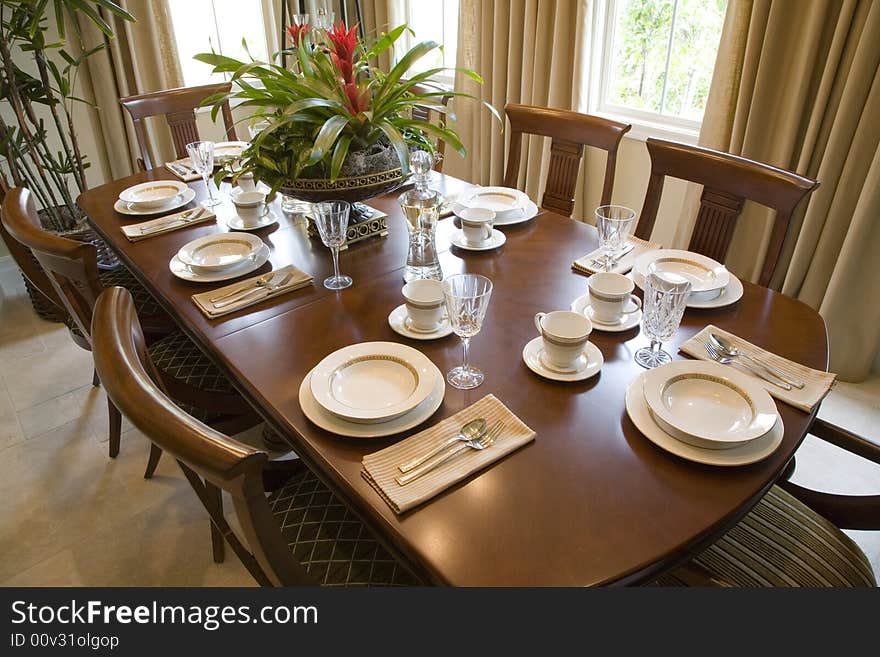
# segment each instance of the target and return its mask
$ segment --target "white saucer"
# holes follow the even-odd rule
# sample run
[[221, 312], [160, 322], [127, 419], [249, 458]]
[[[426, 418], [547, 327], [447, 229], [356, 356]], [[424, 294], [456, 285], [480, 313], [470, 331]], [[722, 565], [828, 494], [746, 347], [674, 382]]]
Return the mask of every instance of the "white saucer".
[[169, 268], [173, 275], [183, 280], [202, 283], [218, 282], [228, 280], [242, 276], [256, 270], [268, 261], [270, 254], [270, 248], [264, 244], [257, 252], [254, 259], [225, 270], [210, 272], [197, 272], [191, 269], [175, 255], [169, 263]]
[[452, 234], [450, 241], [453, 245], [464, 250], [477, 251], [484, 251], [494, 249], [503, 245], [506, 241], [506, 235], [497, 229], [493, 229], [492, 238], [485, 245], [473, 245], [465, 239], [463, 231], [459, 230]]
[[388, 323], [395, 332], [405, 337], [417, 340], [433, 340], [445, 337], [453, 333], [452, 328], [447, 316], [445, 314], [441, 323], [435, 331], [427, 332], [413, 330], [409, 325], [406, 305], [402, 304], [393, 310], [388, 318]]
[[235, 230], [250, 231], [258, 230], [274, 224], [278, 222], [276, 215], [270, 210], [264, 213], [256, 224], [244, 224], [241, 217], [238, 214], [234, 215], [227, 220], [227, 226], [230, 228]]
[[131, 207], [126, 203], [118, 198], [114, 205], [114, 210], [121, 214], [131, 216], [149, 216], [167, 213], [182, 207], [193, 201], [196, 195], [195, 189], [188, 188], [167, 205], [159, 208], [153, 208], [146, 210], [139, 210]]
[[532, 371], [545, 378], [557, 381], [579, 381], [592, 377], [600, 371], [604, 363], [604, 359], [600, 350], [592, 343], [588, 341], [585, 347], [584, 354], [586, 361], [585, 367], [577, 372], [565, 373], [550, 369], [543, 363], [541, 356], [543, 349], [543, 339], [539, 336], [527, 343], [522, 352], [523, 360]]
[[[533, 202], [530, 199], [525, 206], [522, 214], [506, 219], [496, 219], [494, 222], [495, 227], [500, 226], [514, 225], [528, 221], [537, 216], [539, 210], [537, 205]], [[452, 205], [453, 213], [458, 214], [464, 206], [456, 200]]]
[[[729, 273], [729, 282], [725, 287], [719, 296], [708, 300], [700, 300], [688, 299], [687, 308], [694, 308], [707, 309], [724, 307], [732, 304], [738, 301], [743, 296], [744, 290], [742, 283], [733, 273]], [[643, 279], [634, 269], [628, 275], [640, 289], [643, 289]]]
[[356, 438], [376, 438], [396, 434], [417, 426], [431, 417], [442, 403], [445, 392], [445, 377], [436, 369], [436, 379], [433, 389], [427, 398], [413, 410], [388, 422], [373, 424], [358, 424], [341, 419], [324, 410], [312, 396], [310, 384], [311, 372], [305, 376], [299, 390], [299, 402], [306, 418], [322, 429], [338, 435]]
[[642, 373], [630, 385], [626, 393], [626, 410], [635, 427], [649, 440], [659, 447], [681, 458], [703, 464], [721, 466], [737, 466], [746, 465], [763, 460], [775, 451], [781, 443], [784, 435], [784, 428], [781, 416], [768, 434], [762, 437], [748, 442], [742, 446], [723, 450], [700, 448], [680, 441], [660, 429], [653, 418], [643, 392], [644, 379], [647, 373]]
[[593, 317], [589, 300], [589, 292], [579, 297], [572, 302], [571, 307], [572, 311], [583, 314], [590, 319], [594, 329], [605, 332], [621, 332], [629, 330], [639, 325], [642, 317], [642, 312], [640, 308], [632, 312], [623, 314], [620, 321], [614, 324], [609, 324], [601, 322]]

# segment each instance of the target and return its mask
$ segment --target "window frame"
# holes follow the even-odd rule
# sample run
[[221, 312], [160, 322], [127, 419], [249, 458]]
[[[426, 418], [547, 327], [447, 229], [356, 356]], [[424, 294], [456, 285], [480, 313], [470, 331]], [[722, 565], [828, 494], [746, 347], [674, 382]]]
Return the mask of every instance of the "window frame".
[[[670, 139], [692, 144], [697, 143], [703, 120], [698, 121], [625, 107], [608, 102], [607, 98], [611, 79], [612, 49], [614, 43], [616, 16], [619, 0], [604, 0], [596, 4], [592, 22], [592, 42], [595, 46], [596, 55], [592, 69], [591, 84], [589, 93], [588, 111], [592, 114], [610, 119], [632, 124], [633, 128], [626, 136], [643, 141], [649, 137], [656, 137]], [[672, 43], [670, 35], [670, 46], [667, 50], [667, 70]], [[672, 31], [675, 26], [673, 17]]]
[[[433, 76], [431, 80], [436, 83], [451, 88], [454, 86], [455, 78], [455, 70], [450, 70], [441, 74]], [[424, 2], [424, 0], [403, 0], [403, 17], [406, 24], [411, 26], [412, 7], [413, 3], [419, 1]], [[446, 56], [445, 52], [447, 20], [446, 4], [447, 0], [430, 0], [433, 2], [441, 2], [443, 5], [443, 40], [440, 46], [444, 48], [444, 66], [445, 64]], [[406, 50], [412, 48], [415, 44], [413, 36], [410, 32], [405, 32], [403, 36]], [[395, 48], [395, 61], [397, 58], [398, 53]], [[451, 68], [455, 68], [455, 62], [453, 62]], [[459, 1], [459, 13], [461, 8]], [[455, 20], [458, 21], [458, 13]], [[456, 30], [456, 40], [458, 37]]]

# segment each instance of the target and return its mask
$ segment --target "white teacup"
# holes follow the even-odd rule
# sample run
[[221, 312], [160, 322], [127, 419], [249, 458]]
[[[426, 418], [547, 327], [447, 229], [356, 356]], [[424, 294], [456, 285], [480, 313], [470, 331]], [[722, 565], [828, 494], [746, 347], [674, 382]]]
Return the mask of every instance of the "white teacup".
[[615, 324], [621, 321], [624, 314], [634, 312], [641, 308], [641, 300], [632, 293], [634, 289], [634, 283], [630, 278], [618, 273], [602, 272], [591, 275], [588, 279], [588, 286], [590, 302], [590, 312], [592, 317], [596, 322], [606, 324]]
[[587, 341], [592, 329], [592, 325], [589, 319], [582, 314], [569, 311], [556, 311], [548, 313], [537, 313], [534, 319], [536, 327], [541, 335], [543, 343], [543, 351], [542, 358], [544, 365], [551, 369], [563, 372], [569, 372], [578, 371], [584, 367], [586, 363], [584, 352]]
[[493, 210], [479, 207], [465, 207], [460, 210], [457, 215], [459, 217], [465, 239], [471, 246], [481, 246], [485, 245], [492, 240], [493, 234], [493, 226], [496, 214]]
[[266, 194], [260, 191], [254, 190], [240, 191], [232, 196], [232, 201], [236, 208], [237, 213], [241, 219], [244, 226], [257, 225], [262, 217], [266, 214], [267, 210], [266, 203]]
[[440, 281], [429, 279], [419, 279], [410, 282], [403, 286], [402, 291], [407, 310], [409, 328], [418, 332], [432, 332], [438, 329], [442, 320], [445, 307], [442, 285]]

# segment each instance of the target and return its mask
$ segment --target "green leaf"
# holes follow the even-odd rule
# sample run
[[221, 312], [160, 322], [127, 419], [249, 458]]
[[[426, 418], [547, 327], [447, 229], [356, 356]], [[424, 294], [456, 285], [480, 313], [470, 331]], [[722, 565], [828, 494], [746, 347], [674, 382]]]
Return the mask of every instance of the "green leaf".
[[352, 139], [351, 135], [343, 135], [337, 142], [332, 155], [331, 163], [330, 176], [331, 180], [335, 180], [338, 176], [349, 151], [349, 147]]
[[395, 150], [399, 159], [404, 174], [408, 173], [409, 169], [409, 150], [403, 137], [396, 127], [387, 121], [382, 121], [377, 126], [388, 138]]
[[319, 162], [335, 142], [342, 130], [348, 125], [349, 120], [346, 116], [336, 115], [326, 121], [320, 130], [314, 142], [308, 162], [310, 165]]

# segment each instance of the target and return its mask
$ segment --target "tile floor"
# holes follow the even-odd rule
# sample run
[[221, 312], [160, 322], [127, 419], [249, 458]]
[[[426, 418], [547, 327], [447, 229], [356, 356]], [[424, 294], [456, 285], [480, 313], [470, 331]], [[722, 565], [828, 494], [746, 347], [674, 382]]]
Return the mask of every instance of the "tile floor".
[[[9, 258], [0, 258], [0, 553], [0, 586], [130, 585], [203, 586], [252, 586], [253, 581], [231, 552], [223, 565], [212, 562], [207, 516], [174, 463], [165, 457], [152, 481], [141, 478], [148, 454], [148, 443], [138, 430], [124, 423], [120, 456], [114, 460], [108, 459], [106, 398], [102, 389], [93, 387], [91, 354], [74, 345], [63, 326], [39, 320], [33, 312], [17, 270]], [[825, 489], [880, 494], [880, 468], [809, 437], [798, 454], [797, 480]], [[822, 414], [857, 431], [876, 431], [880, 423], [880, 381], [880, 377], [859, 385], [840, 385], [824, 405]], [[876, 573], [880, 573], [880, 532], [851, 532], [870, 558]], [[255, 431], [243, 438], [257, 441]]]

